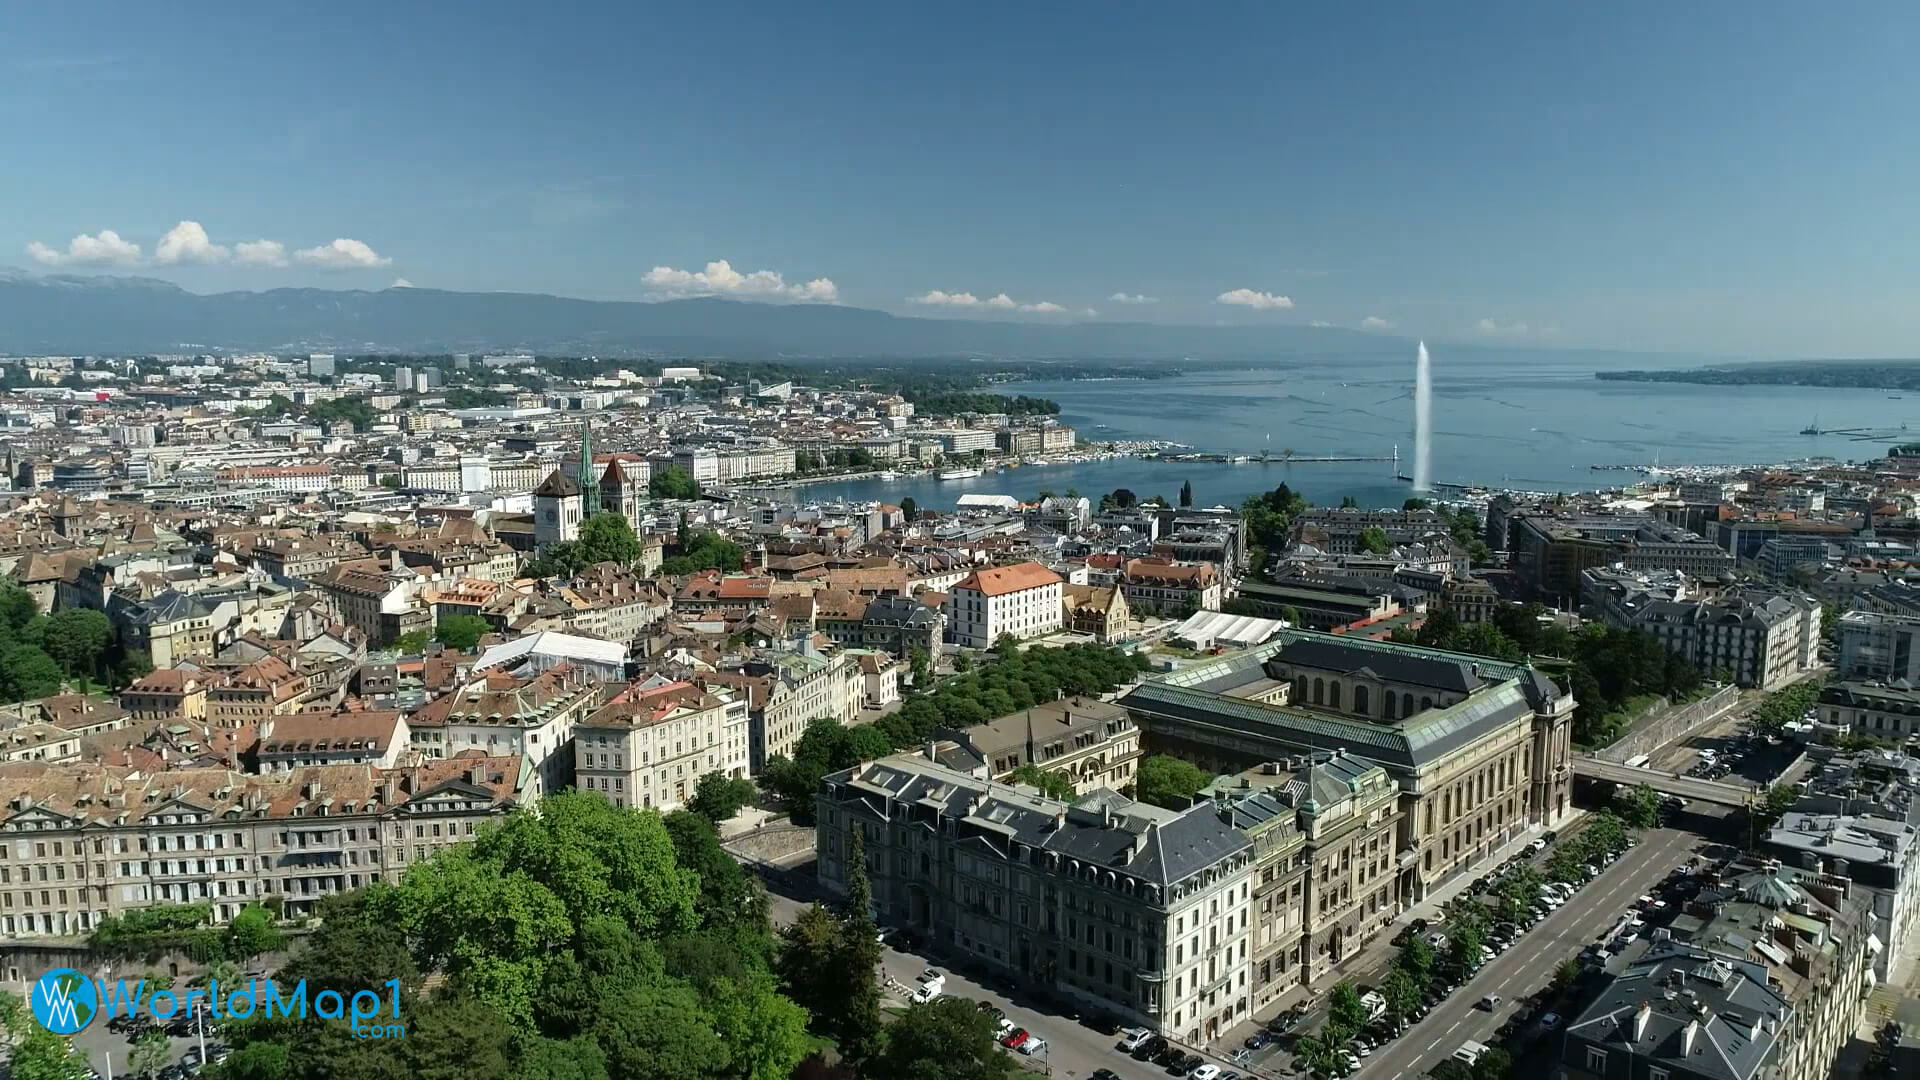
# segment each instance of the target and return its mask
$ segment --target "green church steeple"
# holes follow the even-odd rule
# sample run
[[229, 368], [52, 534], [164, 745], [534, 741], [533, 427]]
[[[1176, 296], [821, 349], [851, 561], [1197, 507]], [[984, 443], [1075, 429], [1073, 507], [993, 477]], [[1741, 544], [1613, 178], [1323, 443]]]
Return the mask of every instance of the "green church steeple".
[[590, 421], [583, 421], [582, 439], [580, 449], [580, 460], [576, 476], [586, 505], [598, 507], [598, 478], [594, 472]]

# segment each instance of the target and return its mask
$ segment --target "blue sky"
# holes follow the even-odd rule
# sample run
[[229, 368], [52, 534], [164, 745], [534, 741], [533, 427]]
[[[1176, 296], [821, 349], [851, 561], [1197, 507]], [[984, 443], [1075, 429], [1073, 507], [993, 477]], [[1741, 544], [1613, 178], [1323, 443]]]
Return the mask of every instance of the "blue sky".
[[1913, 355], [1920, 352], [1920, 73], [1920, 10], [1909, 4], [1846, 4], [1843, 18], [1803, 3], [1254, 5], [1088, 4], [624, 4], [38, 5], [11, 10], [0, 43], [0, 134], [12, 152], [0, 184], [0, 262], [36, 269], [149, 274], [195, 289], [424, 286], [630, 299], [707, 292], [1005, 319], [1321, 322], [1439, 338], [1750, 354]]

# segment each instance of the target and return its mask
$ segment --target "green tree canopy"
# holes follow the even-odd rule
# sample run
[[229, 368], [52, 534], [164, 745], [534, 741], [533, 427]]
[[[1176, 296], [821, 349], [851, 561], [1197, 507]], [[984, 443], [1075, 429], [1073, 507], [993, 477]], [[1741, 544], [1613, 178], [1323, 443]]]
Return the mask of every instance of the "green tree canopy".
[[699, 494], [699, 485], [685, 470], [675, 466], [667, 466], [652, 473], [649, 482], [649, 493], [653, 498], [664, 499], [690, 499], [697, 498]]
[[40, 625], [39, 642], [42, 649], [68, 674], [77, 676], [95, 673], [113, 635], [112, 624], [104, 613], [88, 609], [67, 609], [47, 617]]
[[1058, 770], [1044, 770], [1032, 763], [1022, 765], [1011, 774], [1011, 781], [1017, 784], [1026, 784], [1037, 788], [1048, 797], [1071, 802], [1075, 797], [1074, 784], [1070, 778]]
[[999, 1051], [995, 1042], [996, 1029], [993, 1018], [964, 999], [947, 995], [928, 1003], [911, 1005], [891, 1027], [885, 1050], [878, 1061], [873, 1075], [921, 1080], [1009, 1080], [1022, 1072], [1012, 1057]]
[[453, 614], [443, 618], [435, 625], [434, 638], [450, 649], [466, 652], [476, 648], [482, 637], [491, 632], [493, 628], [485, 619], [477, 615]]
[[1369, 553], [1377, 555], [1384, 555], [1391, 551], [1392, 546], [1390, 539], [1384, 530], [1378, 526], [1367, 526], [1362, 531], [1359, 538], [1359, 542], [1363, 550]]
[[689, 810], [715, 824], [727, 819], [752, 802], [756, 791], [755, 785], [751, 779], [729, 777], [721, 771], [710, 771], [699, 778], [692, 798], [686, 806]]
[[589, 517], [581, 524], [578, 543], [581, 563], [587, 567], [602, 562], [611, 562], [623, 568], [632, 566], [642, 558], [643, 548], [630, 523], [623, 515], [612, 513], [598, 513]]
[[1141, 762], [1135, 781], [1136, 798], [1170, 809], [1184, 809], [1192, 804], [1193, 797], [1212, 780], [1211, 776], [1190, 763], [1168, 755], [1160, 754], [1147, 757]]

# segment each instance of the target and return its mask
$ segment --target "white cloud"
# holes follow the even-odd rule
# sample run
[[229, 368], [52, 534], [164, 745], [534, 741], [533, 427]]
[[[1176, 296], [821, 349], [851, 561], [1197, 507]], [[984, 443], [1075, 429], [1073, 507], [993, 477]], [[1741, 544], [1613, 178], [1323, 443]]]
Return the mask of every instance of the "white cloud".
[[389, 287], [399, 289], [412, 288], [413, 284], [410, 280], [404, 277], [398, 277], [393, 281]]
[[1108, 299], [1113, 302], [1128, 305], [1142, 305], [1156, 303], [1157, 298], [1139, 294], [1128, 294], [1123, 291], [1112, 294]]
[[908, 298], [911, 303], [936, 306], [971, 307], [980, 305], [981, 301], [971, 293], [963, 292], [948, 292], [940, 290], [930, 290], [923, 295]]
[[837, 285], [825, 277], [788, 285], [779, 272], [764, 270], [743, 274], [733, 269], [727, 259], [708, 262], [703, 271], [689, 271], [658, 265], [643, 276], [643, 282], [653, 290], [673, 296], [708, 296], [712, 295], [766, 297], [813, 302], [831, 302], [837, 299]]
[[996, 308], [1009, 310], [1018, 308], [1020, 305], [1006, 294], [1002, 292], [984, 302], [986, 306]]
[[205, 228], [198, 221], [182, 220], [162, 237], [155, 249], [154, 262], [160, 265], [170, 265], [182, 263], [216, 263], [225, 261], [231, 253], [227, 247], [212, 243]]
[[288, 262], [284, 245], [276, 241], [262, 239], [255, 241], [245, 241], [234, 244], [234, 262], [243, 265], [274, 267], [285, 267]]
[[1329, 328], [1333, 325], [1331, 322], [1323, 320], [1312, 320], [1309, 324], [1310, 327], [1317, 328]]
[[1500, 323], [1491, 318], [1482, 318], [1475, 326], [1476, 331], [1484, 336], [1507, 337], [1519, 337], [1527, 335], [1530, 331], [1528, 325], [1523, 322]]
[[140, 262], [141, 252], [140, 246], [123, 239], [112, 229], [103, 229], [95, 235], [81, 234], [73, 237], [64, 253], [38, 241], [28, 243], [26, 251], [31, 258], [44, 265], [106, 265], [129, 266]]
[[1022, 305], [1020, 310], [1039, 313], [1058, 313], [1066, 310], [1060, 305], [1047, 300], [1035, 303]]
[[325, 269], [360, 269], [384, 267], [391, 264], [391, 259], [379, 255], [369, 245], [357, 240], [346, 238], [337, 238], [329, 244], [295, 251], [294, 260]]
[[1381, 317], [1371, 315], [1364, 318], [1359, 324], [1361, 329], [1374, 330], [1385, 330], [1394, 328], [1395, 322]]
[[1096, 317], [1100, 314], [1097, 309], [1090, 307], [1082, 308], [1082, 314], [1086, 317], [1091, 318]]
[[1290, 309], [1295, 305], [1289, 297], [1247, 288], [1240, 288], [1218, 294], [1215, 302], [1223, 305], [1243, 306], [1259, 310]]

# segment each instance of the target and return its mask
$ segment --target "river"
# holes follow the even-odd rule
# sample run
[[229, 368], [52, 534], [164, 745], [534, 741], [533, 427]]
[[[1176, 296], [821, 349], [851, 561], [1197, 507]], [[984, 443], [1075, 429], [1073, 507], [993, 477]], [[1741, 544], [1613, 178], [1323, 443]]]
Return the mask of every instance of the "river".
[[[1436, 481], [1542, 490], [1570, 490], [1622, 484], [1639, 474], [1591, 470], [1593, 464], [1750, 464], [1817, 456], [1856, 459], [1878, 456], [1887, 444], [1797, 433], [1816, 418], [1822, 427], [1900, 428], [1917, 402], [1878, 390], [1597, 381], [1592, 372], [1605, 366], [1661, 367], [1658, 359], [1570, 351], [1534, 352], [1434, 348], [1433, 474]], [[1055, 399], [1082, 442], [1154, 438], [1223, 453], [1388, 456], [1398, 446], [1402, 472], [1411, 473], [1413, 356], [1401, 362], [1388, 358], [1319, 362], [1297, 359], [1241, 370], [1203, 370], [1167, 380], [1066, 381], [1010, 384], [995, 390]], [[1196, 505], [1234, 504], [1284, 481], [1319, 504], [1350, 496], [1366, 506], [1398, 505], [1410, 492], [1388, 463], [1185, 463], [1114, 459], [1007, 470], [964, 481], [940, 481], [930, 476], [807, 485], [803, 498], [898, 501], [907, 496], [926, 508], [949, 508], [963, 492], [985, 492], [1029, 498], [1043, 490], [1094, 497], [1118, 487], [1175, 498], [1183, 480], [1194, 484]], [[1687, 358], [1666, 362], [1671, 366], [1701, 362]]]

